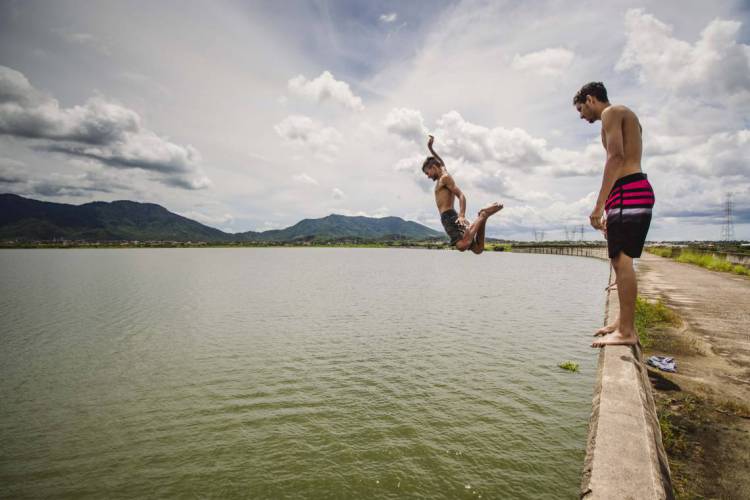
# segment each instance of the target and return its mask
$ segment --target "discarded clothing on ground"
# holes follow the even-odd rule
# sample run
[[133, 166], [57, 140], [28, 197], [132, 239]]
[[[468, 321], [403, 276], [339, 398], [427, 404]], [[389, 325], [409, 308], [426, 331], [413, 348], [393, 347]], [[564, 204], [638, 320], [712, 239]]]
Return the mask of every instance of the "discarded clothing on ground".
[[676, 372], [676, 364], [675, 360], [671, 357], [657, 356], [652, 356], [647, 359], [647, 364], [657, 368], [663, 371], [670, 372]]

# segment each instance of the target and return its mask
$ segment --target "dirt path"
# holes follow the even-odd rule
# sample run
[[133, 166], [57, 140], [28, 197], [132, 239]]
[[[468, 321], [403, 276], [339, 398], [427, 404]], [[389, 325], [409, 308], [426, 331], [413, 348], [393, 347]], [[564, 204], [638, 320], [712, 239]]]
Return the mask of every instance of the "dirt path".
[[670, 328], [658, 334], [648, 355], [661, 354], [675, 357], [679, 368], [676, 374], [658, 373], [679, 387], [680, 391], [656, 391], [655, 398], [662, 412], [682, 412], [681, 418], [688, 421], [689, 439], [699, 444], [700, 449], [685, 460], [683, 473], [701, 477], [691, 477], [703, 495], [715, 498], [750, 498], [750, 419], [738, 415], [748, 416], [750, 409], [750, 278], [716, 272], [645, 253], [638, 264], [639, 294], [652, 299], [661, 299], [679, 314], [684, 324], [679, 328]]

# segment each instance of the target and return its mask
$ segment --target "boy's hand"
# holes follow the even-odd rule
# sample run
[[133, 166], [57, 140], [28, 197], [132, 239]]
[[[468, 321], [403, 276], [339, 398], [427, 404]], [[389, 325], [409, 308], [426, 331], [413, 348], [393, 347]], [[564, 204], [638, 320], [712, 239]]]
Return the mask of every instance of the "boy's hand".
[[603, 230], [603, 221], [604, 215], [603, 210], [596, 207], [590, 216], [590, 223], [593, 228], [599, 230]]

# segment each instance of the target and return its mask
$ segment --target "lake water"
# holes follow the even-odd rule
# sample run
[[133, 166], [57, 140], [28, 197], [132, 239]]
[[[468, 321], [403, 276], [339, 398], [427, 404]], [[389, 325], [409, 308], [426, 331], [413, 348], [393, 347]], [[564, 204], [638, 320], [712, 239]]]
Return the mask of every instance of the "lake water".
[[[602, 323], [608, 266], [603, 260], [560, 256], [395, 249], [241, 249], [0, 250], [0, 497], [180, 498], [575, 498], [579, 488], [597, 359], [589, 334]], [[567, 359], [580, 363], [579, 373], [569, 373], [556, 366]]]

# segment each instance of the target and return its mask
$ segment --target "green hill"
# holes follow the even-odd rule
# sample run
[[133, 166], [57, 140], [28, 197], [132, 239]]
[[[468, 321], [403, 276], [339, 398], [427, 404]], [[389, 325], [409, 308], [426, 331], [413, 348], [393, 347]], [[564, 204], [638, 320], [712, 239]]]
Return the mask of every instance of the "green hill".
[[206, 242], [210, 243], [227, 242], [286, 242], [318, 240], [369, 240], [400, 239], [419, 240], [440, 238], [443, 234], [422, 225], [395, 217], [375, 218], [332, 215], [318, 219], [306, 219], [286, 229], [261, 232], [227, 233], [173, 213], [159, 205], [129, 201], [97, 202], [75, 205], [39, 201], [11, 194], [0, 194], [0, 241], [43, 241], [66, 240], [91, 241], [147, 241]]
[[173, 213], [156, 204], [134, 202], [130, 201], [94, 202], [76, 206], [67, 204], [44, 202], [3, 193], [0, 197], [0, 240], [56, 240], [60, 239], [94, 241], [150, 240], [169, 241], [226, 241], [226, 233]]
[[334, 214], [318, 219], [305, 219], [290, 227], [280, 230], [273, 230], [255, 234], [241, 233], [236, 236], [252, 241], [279, 241], [312, 240], [359, 239], [369, 240], [388, 239], [402, 239], [419, 240], [439, 238], [442, 234], [418, 223], [404, 220], [397, 217], [373, 218], [358, 216], [353, 217]]

